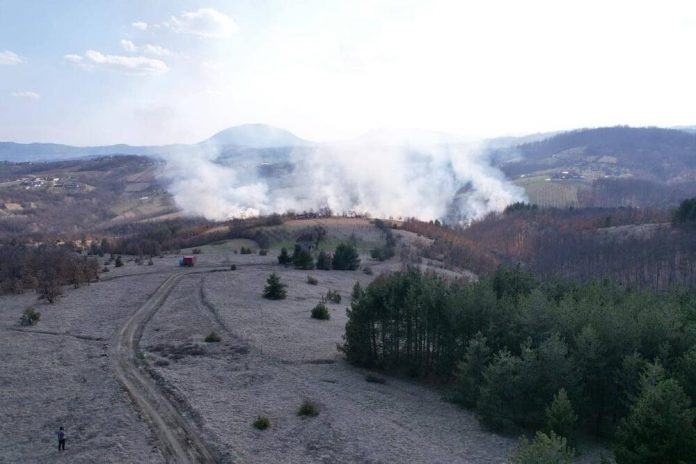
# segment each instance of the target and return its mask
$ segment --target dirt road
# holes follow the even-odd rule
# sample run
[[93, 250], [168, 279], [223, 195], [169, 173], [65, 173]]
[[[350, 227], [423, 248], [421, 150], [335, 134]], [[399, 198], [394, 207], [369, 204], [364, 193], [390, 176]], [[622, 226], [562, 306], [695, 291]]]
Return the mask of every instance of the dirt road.
[[193, 425], [181, 414], [160, 389], [138, 359], [139, 343], [145, 325], [162, 305], [180, 279], [186, 275], [199, 272], [178, 271], [168, 277], [164, 282], [150, 297], [128, 320], [117, 332], [111, 345], [110, 356], [116, 377], [126, 390], [142, 416], [149, 424], [160, 445], [161, 450], [167, 462], [176, 463], [216, 463], [214, 455]]

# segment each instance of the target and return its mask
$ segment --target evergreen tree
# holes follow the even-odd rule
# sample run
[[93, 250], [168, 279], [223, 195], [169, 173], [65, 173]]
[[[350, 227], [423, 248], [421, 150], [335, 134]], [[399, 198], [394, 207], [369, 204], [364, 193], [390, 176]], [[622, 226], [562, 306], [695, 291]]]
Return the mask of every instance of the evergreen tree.
[[455, 388], [455, 401], [472, 408], [475, 405], [479, 395], [479, 389], [483, 381], [483, 373], [490, 361], [491, 355], [491, 351], [487, 344], [487, 339], [479, 331], [467, 344], [466, 351], [464, 357], [458, 366], [457, 379], [457, 384]]
[[565, 389], [561, 388], [545, 411], [547, 422], [547, 430], [571, 441], [578, 417], [573, 408], [572, 404], [569, 399]]
[[296, 244], [292, 259], [295, 268], [305, 270], [310, 270], [314, 269], [314, 261], [312, 256], [310, 252], [297, 245]]
[[275, 300], [286, 299], [286, 289], [287, 285], [281, 282], [280, 277], [275, 273], [271, 273], [266, 282], [266, 286], [264, 287], [263, 296], [265, 298]]
[[286, 248], [282, 248], [280, 253], [278, 257], [278, 260], [279, 264], [287, 266], [288, 265], [292, 262], [292, 258], [289, 254]]
[[356, 248], [353, 243], [341, 243], [336, 248], [333, 256], [332, 267], [335, 270], [356, 270], [360, 265], [360, 259]]
[[560, 437], [552, 432], [548, 435], [543, 432], [537, 432], [534, 440], [530, 441], [525, 438], [522, 439], [515, 454], [511, 460], [511, 464], [571, 464], [574, 456], [574, 451], [568, 446], [567, 441], [564, 437]]
[[694, 426], [695, 412], [688, 397], [675, 379], [665, 379], [652, 386], [649, 381], [644, 383], [641, 394], [627, 418], [622, 421], [615, 435], [615, 455], [617, 464], [653, 464], [692, 463], [696, 462], [696, 430]]
[[322, 270], [330, 270], [331, 268], [332, 260], [331, 255], [322, 250], [318, 254], [316, 261], [316, 268]]

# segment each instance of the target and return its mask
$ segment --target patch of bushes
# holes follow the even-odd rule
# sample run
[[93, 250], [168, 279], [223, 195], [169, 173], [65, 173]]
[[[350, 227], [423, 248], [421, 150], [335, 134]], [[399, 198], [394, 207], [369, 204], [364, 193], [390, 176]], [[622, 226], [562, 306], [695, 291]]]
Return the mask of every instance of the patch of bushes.
[[252, 254], [253, 252], [251, 248], [242, 246], [241, 248], [240, 246], [240, 254], [245, 255]]
[[261, 256], [266, 256], [268, 254], [268, 250], [264, 249], [259, 249], [258, 255], [259, 254]]
[[230, 266], [230, 270], [233, 271], [237, 270], [237, 268], [236, 264], [231, 264]]
[[115, 267], [122, 267], [124, 264], [121, 256], [118, 256], [115, 261]]
[[369, 275], [373, 275], [373, 271], [371, 267], [367, 266], [364, 266], [363, 269], [364, 274]]
[[202, 250], [199, 248], [195, 248], [192, 250], [192, 254], [196, 255], [201, 254], [202, 254]]
[[311, 285], [316, 285], [318, 284], [318, 280], [314, 277], [308, 275], [307, 278], [307, 283]]
[[340, 293], [336, 290], [328, 290], [326, 294], [326, 300], [333, 303], [338, 304], [341, 302], [341, 297]]
[[316, 319], [323, 320], [330, 320], [330, 314], [326, 306], [323, 302], [319, 302], [311, 311], [311, 317]]
[[221, 340], [220, 336], [213, 331], [205, 337], [204, 341], [208, 343], [216, 343], [221, 341]]
[[286, 292], [287, 285], [281, 282], [280, 277], [276, 273], [272, 273], [268, 278], [266, 282], [263, 293], [263, 297], [268, 299], [275, 300], [285, 299], [287, 295], [287, 290]]
[[25, 326], [32, 326], [36, 324], [40, 319], [40, 313], [33, 308], [30, 307], [25, 309], [20, 319], [20, 325]]
[[263, 430], [267, 429], [270, 425], [270, 419], [266, 416], [264, 416], [258, 415], [253, 424], [254, 427], [259, 430]]
[[101, 271], [103, 273], [110, 272], [110, 269], [106, 266], [104, 266]]
[[304, 417], [316, 417], [319, 413], [319, 409], [316, 403], [306, 398], [302, 403], [298, 409], [297, 414]]
[[371, 373], [367, 373], [369, 374], [366, 374], [365, 379], [367, 382], [372, 383], [385, 384], [386, 380], [382, 377], [380, 377]]

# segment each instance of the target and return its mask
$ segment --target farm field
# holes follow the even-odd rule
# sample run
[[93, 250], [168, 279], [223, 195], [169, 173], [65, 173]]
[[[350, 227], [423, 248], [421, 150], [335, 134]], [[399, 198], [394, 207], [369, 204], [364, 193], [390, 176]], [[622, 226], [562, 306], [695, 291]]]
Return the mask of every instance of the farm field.
[[541, 207], [561, 207], [578, 206], [578, 190], [586, 188], [590, 185], [583, 181], [567, 180], [546, 180], [547, 176], [536, 176], [513, 181], [517, 185], [524, 188], [530, 203], [535, 204]]

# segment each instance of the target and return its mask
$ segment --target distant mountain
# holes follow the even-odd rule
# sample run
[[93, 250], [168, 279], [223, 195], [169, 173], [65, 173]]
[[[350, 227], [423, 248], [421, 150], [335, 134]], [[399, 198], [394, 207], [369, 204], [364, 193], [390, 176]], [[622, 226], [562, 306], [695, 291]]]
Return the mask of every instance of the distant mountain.
[[214, 135], [200, 144], [206, 145], [231, 146], [260, 149], [267, 148], [292, 147], [297, 147], [313, 145], [313, 143], [300, 138], [286, 130], [263, 124], [245, 124], [226, 129]]
[[56, 161], [98, 157], [102, 156], [121, 155], [160, 156], [165, 154], [184, 149], [186, 145], [148, 146], [132, 146], [123, 144], [104, 146], [85, 147], [48, 143], [35, 143], [23, 144], [11, 142], [0, 142], [0, 161], [21, 162], [39, 162]]
[[[193, 149], [194, 145], [135, 146], [122, 144], [105, 146], [85, 147], [48, 143], [35, 143], [23, 144], [11, 142], [0, 142], [0, 161], [23, 162], [34, 162], [55, 161], [115, 155], [137, 155], [159, 157], [163, 157], [174, 152], [184, 152]], [[251, 149], [258, 149], [311, 146], [312, 142], [304, 140], [285, 130], [262, 124], [247, 124], [229, 128], [218, 133], [197, 145]]]

